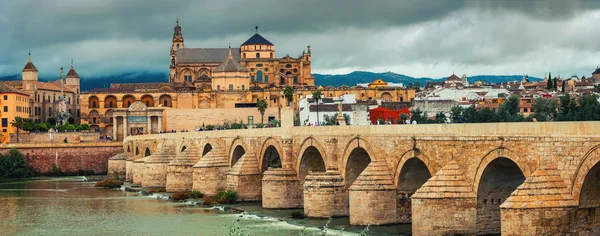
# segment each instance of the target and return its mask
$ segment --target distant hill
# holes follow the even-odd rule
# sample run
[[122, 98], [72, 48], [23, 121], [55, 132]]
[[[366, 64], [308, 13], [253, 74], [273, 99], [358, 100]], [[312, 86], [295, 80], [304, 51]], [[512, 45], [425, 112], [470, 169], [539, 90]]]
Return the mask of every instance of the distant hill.
[[[360, 71], [356, 71], [351, 73], [342, 75], [314, 74], [316, 84], [324, 86], [339, 86], [344, 85], [353, 86], [359, 83], [368, 83], [373, 81], [378, 78], [388, 82], [408, 84], [418, 82], [422, 87], [429, 81], [439, 82], [445, 80], [446, 77], [442, 78], [417, 78], [401, 74], [390, 72], [379, 73]], [[154, 72], [130, 72], [115, 75], [92, 77], [82, 77], [81, 91], [88, 91], [94, 88], [100, 88], [109, 87], [111, 83], [128, 83], [151, 82], [166, 82], [168, 77], [168, 73]], [[469, 82], [483, 81], [490, 83], [497, 83], [517, 80], [518, 81], [522, 80], [522, 75], [476, 75], [468, 77]], [[21, 74], [0, 77], [0, 80], [17, 80], [21, 78]], [[40, 80], [43, 81], [55, 80], [55, 78], [49, 78], [41, 77]], [[530, 81], [541, 81], [541, 78], [529, 77]]]
[[[387, 82], [402, 83], [406, 85], [409, 83], [414, 83], [418, 82], [423, 87], [428, 81], [438, 82], [443, 81], [448, 77], [438, 78], [429, 78], [425, 77], [417, 78], [401, 74], [397, 74], [392, 72], [377, 73], [360, 71], [356, 71], [351, 73], [343, 75], [314, 74], [316, 84], [326, 86], [330, 85], [333, 86], [338, 86], [345, 85], [352, 86], [361, 83], [368, 83], [373, 81], [378, 78], [379, 78]], [[522, 81], [522, 75], [477, 75], [468, 77], [468, 81], [472, 83], [480, 81], [491, 83], [497, 83], [517, 80], [518, 81]], [[529, 77], [530, 81], [541, 81], [541, 78]]]

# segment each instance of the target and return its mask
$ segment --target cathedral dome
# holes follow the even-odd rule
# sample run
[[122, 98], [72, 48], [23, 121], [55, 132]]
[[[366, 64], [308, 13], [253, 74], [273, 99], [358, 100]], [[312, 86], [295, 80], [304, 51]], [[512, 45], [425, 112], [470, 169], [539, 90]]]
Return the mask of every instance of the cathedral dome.
[[273, 44], [269, 41], [263, 37], [258, 33], [258, 27], [256, 27], [256, 33], [245, 42], [241, 45], [243, 46], [250, 45], [268, 45], [273, 46]]

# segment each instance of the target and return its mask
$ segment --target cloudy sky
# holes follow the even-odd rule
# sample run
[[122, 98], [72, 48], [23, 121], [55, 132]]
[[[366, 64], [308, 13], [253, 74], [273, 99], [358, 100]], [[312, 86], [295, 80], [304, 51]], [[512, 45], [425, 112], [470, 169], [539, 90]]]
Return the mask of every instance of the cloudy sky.
[[528, 74], [541, 77], [548, 71], [566, 76], [573, 74], [589, 76], [600, 63], [600, 0], [510, 0], [468, 1], [454, 0], [393, 0], [385, 1], [313, 0], [283, 1], [279, 0], [219, 1], [183, 0], [179, 1], [139, 0], [0, 0], [2, 7], [0, 11], [0, 76], [18, 74], [26, 62], [28, 50], [32, 50], [32, 58], [42, 76], [56, 75], [60, 66], [68, 66], [72, 56], [81, 77], [89, 77], [135, 71], [168, 71], [170, 45], [176, 18], [180, 19], [186, 47], [217, 47], [238, 46], [254, 33], [254, 25], [258, 24], [260, 33], [275, 44], [276, 56], [297, 56], [310, 44], [313, 55], [313, 73], [346, 73], [356, 70], [380, 72], [390, 71], [417, 77], [442, 77], [452, 73], [472, 75], [481, 74]]

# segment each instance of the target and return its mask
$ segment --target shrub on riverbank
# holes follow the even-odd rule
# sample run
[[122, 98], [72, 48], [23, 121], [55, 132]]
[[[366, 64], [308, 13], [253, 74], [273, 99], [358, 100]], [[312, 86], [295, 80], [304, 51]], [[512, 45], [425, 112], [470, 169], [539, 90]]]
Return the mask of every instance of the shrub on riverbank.
[[96, 182], [95, 186], [97, 187], [110, 188], [120, 188], [123, 183], [123, 182], [118, 180], [112, 179], [104, 179], [104, 180]]
[[238, 199], [237, 192], [232, 190], [229, 190], [225, 191], [221, 191], [216, 195], [216, 199], [217, 203], [222, 204], [228, 204], [235, 203], [237, 200]]
[[16, 149], [12, 148], [7, 155], [0, 154], [0, 178], [21, 178], [32, 177], [35, 175], [35, 171], [30, 167], [26, 166], [26, 161], [22, 154]]
[[174, 201], [180, 201], [192, 198], [195, 199], [203, 198], [204, 196], [205, 195], [198, 191], [188, 191], [184, 192], [177, 192], [172, 195], [171, 199]]

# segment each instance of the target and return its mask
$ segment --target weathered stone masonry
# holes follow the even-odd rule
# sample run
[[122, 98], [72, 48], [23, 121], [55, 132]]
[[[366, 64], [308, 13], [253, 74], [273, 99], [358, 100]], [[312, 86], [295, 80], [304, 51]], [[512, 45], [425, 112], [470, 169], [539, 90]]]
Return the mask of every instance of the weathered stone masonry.
[[[600, 156], [600, 122], [457, 124], [374, 126], [291, 127], [291, 119], [284, 119], [291, 111], [282, 109], [282, 128], [179, 133], [128, 137], [124, 142], [125, 157], [115, 161], [126, 169], [117, 171], [136, 181], [135, 175], [145, 176], [144, 168], [154, 162], [146, 163], [168, 145], [174, 146], [175, 159], [188, 154], [182, 152], [183, 147], [193, 146], [199, 150], [196, 164], [190, 161], [186, 165], [192, 168], [187, 177], [180, 176], [172, 181], [188, 181], [177, 186], [190, 186], [211, 196], [221, 189], [235, 189], [244, 200], [261, 200], [265, 208], [304, 208], [308, 217], [324, 217], [349, 215], [351, 224], [382, 224], [412, 222], [414, 235], [498, 233], [517, 235], [523, 232], [510, 232], [506, 230], [528, 223], [528, 232], [555, 234], [579, 232], [591, 234], [598, 233], [600, 196], [599, 168]], [[529, 190], [527, 183], [540, 175], [539, 170], [550, 170], [554, 187]], [[534, 191], [537, 195], [536, 201], [549, 203], [531, 207], [527, 204], [502, 204], [523, 201], [519, 191]], [[568, 205], [556, 205], [552, 196], [573, 197]], [[170, 173], [158, 175], [152, 174], [171, 184]], [[551, 224], [560, 224], [566, 227], [544, 227]]]

